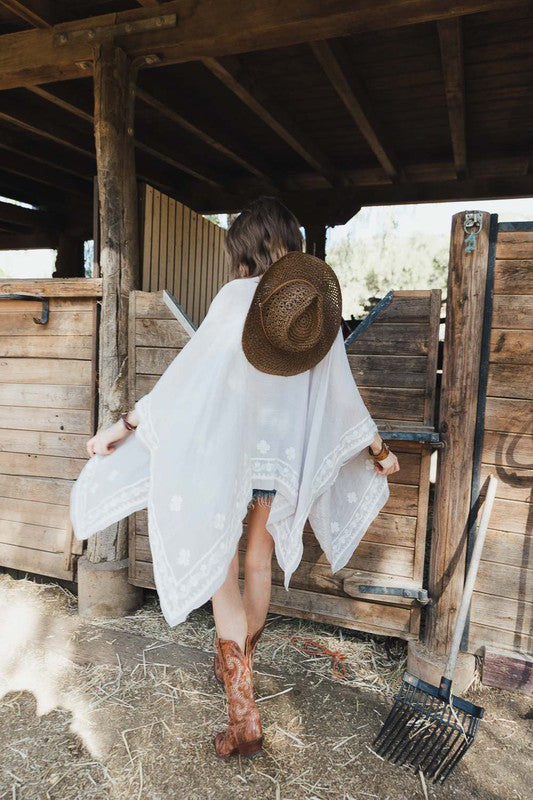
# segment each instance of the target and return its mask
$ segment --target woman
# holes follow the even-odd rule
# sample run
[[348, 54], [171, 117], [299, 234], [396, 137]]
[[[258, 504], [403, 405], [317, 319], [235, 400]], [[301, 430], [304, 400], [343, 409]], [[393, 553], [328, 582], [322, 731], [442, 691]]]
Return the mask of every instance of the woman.
[[[340, 291], [335, 275], [325, 262], [302, 253], [302, 238], [296, 217], [275, 197], [261, 197], [242, 211], [228, 230], [225, 246], [233, 273], [214, 299], [203, 322], [149, 394], [116, 423], [87, 441], [89, 460], [72, 494], [71, 515], [76, 536], [81, 539], [135, 510], [147, 507], [155, 580], [166, 620], [175, 625], [211, 596], [216, 629], [214, 672], [227, 692], [229, 724], [214, 740], [217, 756], [254, 755], [262, 750], [262, 730], [252, 684], [252, 659], [270, 604], [272, 553], [285, 573], [285, 589], [302, 556], [302, 529], [307, 517], [335, 572], [346, 563], [368, 527], [389, 497], [386, 477], [399, 469], [397, 458], [382, 441], [353, 381], [342, 341]], [[238, 541], [242, 532], [243, 511], [248, 513], [243, 597], [238, 585]]]

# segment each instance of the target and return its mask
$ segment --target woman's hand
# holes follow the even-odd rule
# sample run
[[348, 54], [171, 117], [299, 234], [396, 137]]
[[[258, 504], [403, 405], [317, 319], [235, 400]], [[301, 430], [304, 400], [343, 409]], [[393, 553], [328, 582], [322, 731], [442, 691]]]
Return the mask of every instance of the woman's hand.
[[386, 458], [380, 461], [375, 461], [375, 469], [382, 475], [386, 476], [398, 471], [400, 469], [397, 456], [390, 450]]
[[127, 437], [131, 432], [125, 426], [121, 420], [108, 427], [108, 428], [97, 432], [86, 444], [88, 454], [90, 457], [95, 454], [103, 455], [107, 455], [111, 453], [116, 449], [115, 445]]

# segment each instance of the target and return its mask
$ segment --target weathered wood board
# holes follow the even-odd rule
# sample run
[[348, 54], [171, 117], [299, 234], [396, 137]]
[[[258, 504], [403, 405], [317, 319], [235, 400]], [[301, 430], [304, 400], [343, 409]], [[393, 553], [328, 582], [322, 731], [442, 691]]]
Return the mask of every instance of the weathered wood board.
[[[496, 247], [493, 307], [481, 476], [483, 495], [487, 477], [492, 471], [498, 479], [497, 492], [472, 603], [469, 637], [469, 650], [482, 653], [485, 647], [507, 651], [510, 658], [533, 652], [533, 384], [532, 376], [533, 352], [533, 223], [516, 225], [500, 223]], [[491, 685], [504, 685], [505, 672], [491, 666], [485, 673]]]
[[[285, 614], [342, 625], [350, 628], [410, 639], [419, 636], [420, 609], [413, 600], [372, 595], [370, 599], [351, 587], [360, 583], [421, 588], [426, 535], [431, 447], [413, 442], [395, 442], [394, 449], [400, 459], [401, 471], [390, 478], [390, 500], [371, 526], [345, 568], [333, 574], [307, 520], [304, 531], [304, 553], [300, 565], [292, 577], [288, 593], [283, 586], [283, 574], [273, 557], [273, 584], [271, 609]], [[399, 292], [381, 321], [373, 325], [350, 350], [348, 357], [357, 384], [372, 414], [382, 429], [395, 427], [396, 420], [408, 421], [414, 431], [432, 425], [435, 387], [440, 303], [440, 291]], [[134, 292], [130, 301], [130, 395], [135, 401], [149, 391], [189, 338], [189, 334], [163, 302], [161, 292]], [[131, 515], [129, 522], [129, 576], [132, 584], [154, 587], [146, 510]], [[242, 580], [247, 523], [245, 517], [239, 549], [241, 554], [240, 575]], [[409, 363], [415, 365], [412, 374], [414, 387], [406, 378]], [[385, 404], [379, 398], [389, 394], [395, 401]], [[404, 327], [413, 328], [413, 336], [405, 335]]]
[[97, 300], [101, 293], [101, 279], [41, 280], [0, 280], [0, 294], [28, 294], [49, 297], [49, 321], [43, 325], [35, 324], [34, 318], [40, 319], [42, 303], [36, 300], [2, 299], [0, 303], [0, 564], [15, 569], [66, 579], [74, 578], [74, 555], [82, 553], [82, 544], [73, 537], [69, 515], [70, 489], [87, 459], [85, 443], [95, 429], [96, 352]]
[[205, 315], [212, 299], [219, 289], [228, 279], [228, 262], [224, 252], [225, 229], [207, 219], [192, 209], [144, 182], [140, 188], [142, 207], [141, 234], [142, 290], [151, 292], [166, 289], [174, 295], [189, 317], [197, 328]]

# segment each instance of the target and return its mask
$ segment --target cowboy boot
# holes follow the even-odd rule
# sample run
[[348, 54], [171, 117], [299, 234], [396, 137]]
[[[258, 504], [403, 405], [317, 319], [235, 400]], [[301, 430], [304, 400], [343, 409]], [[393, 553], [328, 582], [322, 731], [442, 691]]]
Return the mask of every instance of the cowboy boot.
[[[250, 654], [251, 664], [253, 667], [253, 659], [257, 643], [265, 627], [266, 622], [251, 636], [250, 643]], [[224, 685], [222, 670], [219, 661], [218, 652], [216, 652], [213, 661], [213, 670], [216, 680], [222, 685]], [[215, 638], [215, 650], [217, 650], [217, 638]]]
[[254, 697], [250, 653], [250, 635], [246, 636], [244, 653], [235, 641], [227, 639], [217, 639], [217, 650], [222, 670], [228, 705], [228, 726], [225, 731], [217, 733], [213, 740], [217, 757], [226, 759], [235, 754], [246, 756], [255, 756], [262, 751], [262, 728], [257, 705]]

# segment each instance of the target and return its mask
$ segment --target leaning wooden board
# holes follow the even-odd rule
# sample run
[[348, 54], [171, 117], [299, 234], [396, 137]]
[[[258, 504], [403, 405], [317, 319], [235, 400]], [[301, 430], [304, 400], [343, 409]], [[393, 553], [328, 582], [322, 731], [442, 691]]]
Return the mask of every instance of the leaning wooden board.
[[[379, 514], [345, 568], [333, 574], [307, 520], [304, 531], [304, 552], [300, 566], [292, 576], [288, 593], [283, 586], [283, 574], [273, 557], [272, 610], [294, 616], [337, 624], [350, 628], [410, 639], [419, 636], [420, 609], [413, 600], [372, 595], [371, 599], [357, 592], [359, 583], [422, 588], [429, 487], [430, 446], [412, 442], [398, 442], [393, 446], [400, 458], [402, 470], [390, 479], [391, 496], [383, 511]], [[369, 409], [381, 428], [396, 427], [399, 422], [417, 431], [432, 427], [436, 371], [440, 301], [440, 291], [416, 292], [399, 292], [379, 323], [375, 322], [350, 351], [348, 356], [354, 376]], [[149, 391], [189, 338], [189, 334], [163, 301], [161, 292], [133, 292], [130, 302], [130, 358], [131, 396], [136, 400]], [[129, 567], [130, 581], [136, 585], [154, 588], [146, 514], [144, 510], [131, 516], [129, 523], [130, 554]], [[241, 542], [241, 580], [247, 527], [245, 517]]]
[[95, 414], [97, 302], [102, 290], [101, 279], [24, 279], [0, 281], [0, 294], [21, 294], [47, 297], [49, 301], [49, 321], [38, 325], [33, 318], [41, 319], [42, 303], [38, 300], [0, 299], [0, 566], [66, 579], [74, 578], [74, 555], [82, 553], [82, 544], [73, 538], [69, 514], [69, 500], [71, 488], [87, 458], [85, 443], [95, 430]]

